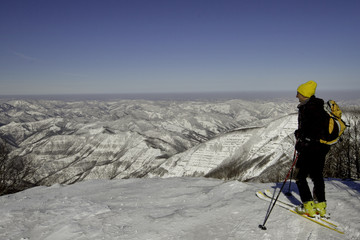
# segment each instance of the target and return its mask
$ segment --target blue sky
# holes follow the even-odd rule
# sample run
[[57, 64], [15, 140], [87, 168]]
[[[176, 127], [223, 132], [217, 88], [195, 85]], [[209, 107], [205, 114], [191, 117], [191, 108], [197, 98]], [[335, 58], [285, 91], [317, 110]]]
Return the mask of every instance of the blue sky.
[[152, 0], [3, 0], [0, 3], [0, 95], [19, 94], [54, 94], [192, 92], [237, 91], [261, 91], [296, 90], [298, 85], [309, 80], [318, 81], [318, 89], [335, 90], [360, 89], [360, 0], [301, 0], [170, 0], [164, 1]]

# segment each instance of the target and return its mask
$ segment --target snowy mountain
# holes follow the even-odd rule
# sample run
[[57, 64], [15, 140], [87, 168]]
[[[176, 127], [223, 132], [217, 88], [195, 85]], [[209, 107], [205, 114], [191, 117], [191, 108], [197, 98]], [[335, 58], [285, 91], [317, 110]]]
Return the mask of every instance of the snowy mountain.
[[[50, 187], [38, 187], [17, 193], [0, 197], [0, 239], [33, 240], [112, 240], [116, 239], [127, 240], [213, 240], [217, 239], [236, 240], [240, 239], [244, 240], [263, 239], [276, 240], [299, 239], [322, 240], [354, 240], [360, 238], [360, 220], [359, 216], [360, 206], [360, 181], [342, 181], [334, 179], [325, 180], [328, 205], [328, 211], [331, 215], [331, 220], [337, 223], [346, 234], [340, 234], [305, 219], [282, 208], [275, 206], [266, 224], [267, 230], [262, 230], [257, 226], [263, 223], [269, 203], [259, 199], [255, 195], [255, 191], [267, 189], [279, 189], [279, 185], [272, 183], [247, 183], [236, 181], [226, 181], [208, 178], [188, 178], [171, 178], [100, 180], [86, 181], [72, 185], [64, 185], [56, 184]], [[294, 188], [292, 192], [294, 197], [289, 200], [282, 194], [279, 199], [297, 204], [300, 198]]]
[[272, 181], [277, 179], [282, 169], [282, 165], [291, 160], [293, 152], [293, 133], [297, 125], [295, 102], [234, 100], [206, 102], [198, 101], [157, 101], [135, 100], [95, 101], [12, 100], [0, 102], [0, 134], [12, 148], [9, 158], [18, 159], [20, 158], [31, 164], [36, 171], [28, 177], [30, 182], [41, 185], [51, 185], [55, 183], [71, 183], [87, 179], [112, 179], [136, 177], [162, 177], [209, 176], [228, 179]]

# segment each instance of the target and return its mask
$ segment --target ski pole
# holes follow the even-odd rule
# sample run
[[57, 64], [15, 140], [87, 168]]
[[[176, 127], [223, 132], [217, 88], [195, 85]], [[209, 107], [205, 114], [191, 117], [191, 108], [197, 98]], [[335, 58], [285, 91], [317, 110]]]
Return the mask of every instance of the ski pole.
[[[291, 171], [291, 172], [289, 185], [288, 192], [284, 194], [287, 196], [292, 196], [291, 191], [291, 185], [292, 181], [291, 180], [293, 176], [293, 167]], [[293, 162], [294, 162], [296, 155], [296, 149], [295, 149], [293, 157]]]
[[[272, 203], [272, 205], [266, 216], [262, 225], [259, 225], [259, 228], [263, 229], [261, 230], [266, 230], [267, 228], [265, 226], [266, 223], [276, 203], [279, 197], [286, 182], [290, 175], [292, 170], [296, 163], [298, 156], [298, 154], [296, 154], [296, 156], [290, 169], [282, 185], [278, 194], [273, 203], [271, 201], [270, 206]], [[296, 150], [295, 151], [296, 153]]]

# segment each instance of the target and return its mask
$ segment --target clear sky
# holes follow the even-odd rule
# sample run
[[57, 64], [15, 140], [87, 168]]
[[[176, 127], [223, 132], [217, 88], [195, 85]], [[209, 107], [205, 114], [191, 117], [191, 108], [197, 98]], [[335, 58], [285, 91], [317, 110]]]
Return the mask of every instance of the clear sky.
[[171, 92], [255, 91], [296, 90], [298, 85], [309, 80], [318, 82], [318, 89], [333, 90], [360, 89], [360, 0], [166, 0], [0, 0], [0, 95], [17, 94], [140, 93]]

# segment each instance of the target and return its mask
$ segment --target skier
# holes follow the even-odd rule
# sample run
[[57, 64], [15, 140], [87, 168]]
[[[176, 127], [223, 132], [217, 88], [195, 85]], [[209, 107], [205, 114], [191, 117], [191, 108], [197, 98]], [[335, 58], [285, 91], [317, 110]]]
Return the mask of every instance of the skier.
[[[326, 129], [328, 119], [327, 114], [323, 109], [324, 101], [321, 99], [314, 96], [318, 84], [312, 80], [298, 86], [296, 98], [297, 97], [300, 103], [298, 106], [298, 128], [295, 132], [295, 134], [297, 141], [295, 148], [299, 154], [295, 169], [295, 177], [302, 203], [304, 203], [296, 208], [296, 211], [301, 214], [305, 214], [311, 217], [315, 217], [316, 214], [320, 214], [321, 217], [325, 216], [326, 212], [325, 185], [323, 177], [323, 171], [326, 154], [330, 151], [330, 146], [319, 142], [320, 139]], [[312, 196], [307, 180], [309, 175], [314, 185]]]

